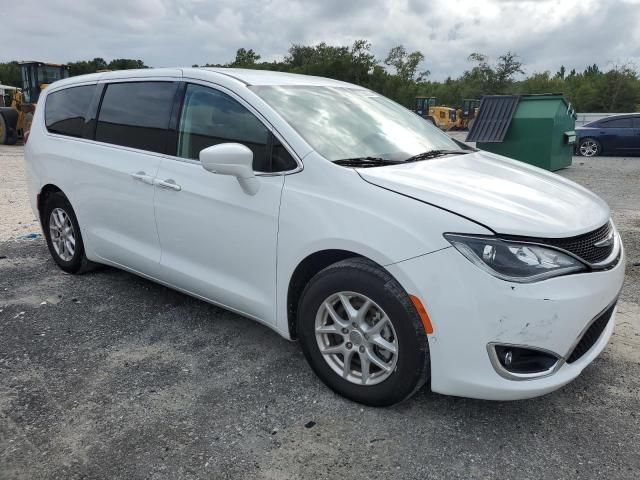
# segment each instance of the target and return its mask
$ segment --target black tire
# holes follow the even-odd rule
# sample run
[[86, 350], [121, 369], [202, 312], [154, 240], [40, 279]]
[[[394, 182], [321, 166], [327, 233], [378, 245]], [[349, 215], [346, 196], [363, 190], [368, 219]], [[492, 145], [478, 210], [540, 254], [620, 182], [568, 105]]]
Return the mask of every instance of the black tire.
[[[60, 192], [56, 192], [49, 195], [45, 200], [42, 212], [42, 222], [43, 230], [49, 250], [55, 262], [63, 271], [74, 274], [80, 274], [94, 269], [97, 265], [87, 259], [80, 229], [75, 213], [70, 203], [65, 195]], [[54, 247], [50, 231], [51, 213], [55, 208], [62, 209], [69, 218], [73, 227], [73, 231], [75, 240], [75, 250], [72, 257], [67, 260], [62, 258]]]
[[[297, 325], [302, 348], [311, 367], [324, 383], [336, 392], [352, 400], [371, 406], [388, 406], [404, 400], [412, 395], [428, 380], [430, 372], [430, 361], [427, 335], [418, 313], [409, 296], [395, 279], [383, 268], [364, 258], [350, 258], [329, 266], [314, 276], [304, 290], [299, 302]], [[386, 379], [374, 385], [357, 384], [347, 380], [333, 370], [323, 356], [316, 340], [315, 331], [316, 316], [323, 302], [332, 295], [342, 291], [353, 292], [364, 295], [380, 306], [390, 320], [396, 335], [398, 350], [395, 368]]]
[[[599, 156], [602, 152], [602, 150], [600, 142], [594, 138], [588, 137], [580, 139], [576, 152], [579, 156], [592, 157]], [[583, 147], [588, 148], [586, 147], [590, 146], [589, 151], [593, 152], [595, 153], [589, 154], [583, 153]]]
[[2, 114], [0, 114], [0, 145], [3, 145], [8, 144], [7, 141], [10, 136], [9, 132], [8, 131], [7, 124], [6, 120]]
[[16, 130], [12, 130], [8, 135], [6, 142], [7, 145], [14, 145], [17, 143], [18, 137], [18, 132], [17, 134]]

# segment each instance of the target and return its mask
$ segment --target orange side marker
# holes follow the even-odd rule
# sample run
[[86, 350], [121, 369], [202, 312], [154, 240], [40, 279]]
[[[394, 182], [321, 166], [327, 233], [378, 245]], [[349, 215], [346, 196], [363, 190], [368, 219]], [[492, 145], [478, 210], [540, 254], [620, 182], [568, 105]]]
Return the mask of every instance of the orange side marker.
[[433, 332], [433, 328], [426, 310], [423, 305], [419, 298], [413, 295], [409, 295], [411, 300], [416, 308], [421, 319], [426, 333], [431, 335]]

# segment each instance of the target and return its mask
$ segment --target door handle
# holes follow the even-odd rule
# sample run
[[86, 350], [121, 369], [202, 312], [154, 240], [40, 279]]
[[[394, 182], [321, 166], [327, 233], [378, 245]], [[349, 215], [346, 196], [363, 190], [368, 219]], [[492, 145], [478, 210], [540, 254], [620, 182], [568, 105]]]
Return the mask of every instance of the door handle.
[[132, 173], [130, 174], [133, 179], [137, 180], [150, 185], [153, 185], [153, 177], [149, 175], [148, 175], [143, 171], [138, 171], [140, 172]]
[[153, 183], [159, 187], [176, 191], [180, 191], [181, 190], [181, 186], [177, 184], [176, 183], [173, 179], [161, 180], [155, 179]]

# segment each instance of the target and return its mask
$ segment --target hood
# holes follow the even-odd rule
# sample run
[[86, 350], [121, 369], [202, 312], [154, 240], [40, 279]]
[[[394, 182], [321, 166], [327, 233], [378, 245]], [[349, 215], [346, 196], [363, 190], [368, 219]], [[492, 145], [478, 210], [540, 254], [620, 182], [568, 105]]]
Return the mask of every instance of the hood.
[[459, 214], [492, 229], [496, 233], [537, 237], [556, 238], [573, 236], [591, 231], [605, 224], [610, 216], [609, 208], [603, 200], [586, 189], [553, 173], [491, 153], [479, 151], [472, 153], [404, 164], [362, 169], [358, 169], [358, 174], [367, 182]]

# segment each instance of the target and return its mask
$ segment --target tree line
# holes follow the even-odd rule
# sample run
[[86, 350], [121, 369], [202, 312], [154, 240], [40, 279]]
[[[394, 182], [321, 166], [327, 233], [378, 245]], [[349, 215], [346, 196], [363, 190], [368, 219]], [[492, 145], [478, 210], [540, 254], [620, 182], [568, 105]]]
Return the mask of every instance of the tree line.
[[[450, 77], [443, 81], [430, 80], [430, 71], [420, 68], [426, 56], [420, 51], [409, 52], [403, 45], [394, 46], [384, 59], [377, 59], [371, 51], [371, 43], [365, 40], [358, 40], [349, 46], [334, 46], [323, 42], [316, 45], [292, 45], [283, 60], [269, 62], [261, 61], [261, 56], [252, 49], [239, 48], [233, 61], [223, 64], [206, 64], [201, 66], [253, 68], [328, 77], [364, 86], [395, 100], [412, 109], [416, 95], [437, 97], [440, 104], [457, 107], [467, 98], [480, 98], [484, 95], [499, 94], [563, 93], [579, 112], [631, 112], [640, 110], [640, 80], [637, 70], [631, 65], [616, 65], [605, 71], [595, 64], [589, 66], [581, 72], [574, 70], [567, 72], [563, 65], [555, 72], [538, 72], [525, 76], [524, 66], [517, 54], [508, 51], [493, 61], [485, 54], [474, 52], [467, 57], [469, 67], [457, 78]], [[126, 59], [114, 59], [109, 62], [101, 58], [67, 63], [72, 76], [104, 70], [115, 70], [147, 67], [142, 60]], [[17, 62], [0, 63], [0, 82], [20, 87], [20, 72]]]

